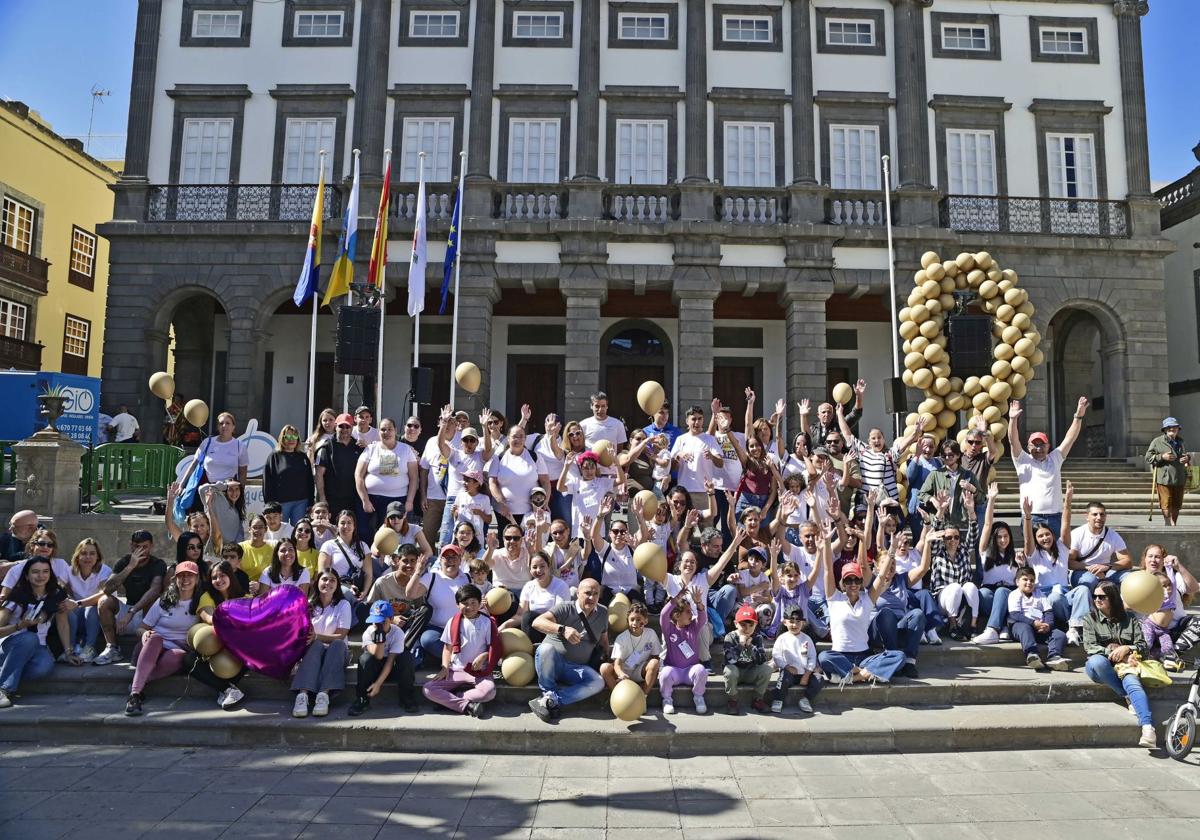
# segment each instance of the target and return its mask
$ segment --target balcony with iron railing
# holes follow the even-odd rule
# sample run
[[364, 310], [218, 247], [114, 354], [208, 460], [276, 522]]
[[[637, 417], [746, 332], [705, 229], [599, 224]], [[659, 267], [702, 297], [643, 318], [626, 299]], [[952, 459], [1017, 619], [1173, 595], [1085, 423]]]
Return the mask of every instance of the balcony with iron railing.
[[1044, 234], [1062, 236], [1126, 237], [1130, 235], [1128, 203], [1123, 201], [1091, 199], [1032, 197], [951, 195], [944, 197], [940, 204], [940, 222], [942, 227], [961, 232], [1017, 234]]
[[50, 263], [45, 260], [0, 243], [0, 278], [8, 281], [39, 295], [46, 295], [48, 288], [48, 270]]
[[[316, 184], [229, 184], [223, 185], [172, 184], [150, 186], [145, 219], [150, 222], [306, 222], [311, 220], [317, 189]], [[341, 193], [336, 185], [326, 184], [324, 194], [324, 218], [337, 217], [341, 207]]]
[[41, 369], [41, 360], [43, 345], [8, 336], [0, 335], [0, 369], [6, 370], [10, 369], [36, 371]]

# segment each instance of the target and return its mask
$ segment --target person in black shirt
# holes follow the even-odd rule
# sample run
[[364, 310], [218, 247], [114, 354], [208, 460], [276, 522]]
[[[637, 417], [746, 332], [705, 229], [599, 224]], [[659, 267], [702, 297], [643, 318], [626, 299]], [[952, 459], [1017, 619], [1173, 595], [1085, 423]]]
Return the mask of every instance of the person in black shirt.
[[355, 476], [360, 451], [352, 436], [354, 419], [349, 414], [341, 414], [336, 419], [336, 436], [318, 446], [316, 458], [316, 487], [319, 501], [327, 503], [333, 516], [344, 510], [356, 511], [357, 490]]
[[312, 465], [307, 455], [299, 448], [300, 434], [295, 426], [288, 424], [281, 429], [277, 449], [270, 456], [265, 466], [263, 476], [264, 501], [280, 503], [283, 519], [293, 526], [306, 515], [312, 503], [315, 488]]
[[[118, 635], [133, 623], [135, 618], [139, 619], [162, 593], [167, 572], [167, 563], [152, 554], [154, 537], [148, 530], [134, 531], [131, 537], [131, 551], [115, 563], [112, 576], [103, 584], [104, 595], [98, 605], [102, 631], [107, 645], [92, 664], [105, 665], [121, 660], [121, 655], [117, 640]], [[124, 590], [124, 601], [117, 593]]]

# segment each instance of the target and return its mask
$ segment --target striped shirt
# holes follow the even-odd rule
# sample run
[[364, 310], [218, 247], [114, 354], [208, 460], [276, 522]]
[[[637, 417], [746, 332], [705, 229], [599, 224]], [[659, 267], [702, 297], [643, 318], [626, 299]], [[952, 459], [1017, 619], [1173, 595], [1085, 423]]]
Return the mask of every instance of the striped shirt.
[[896, 466], [900, 456], [893, 448], [877, 453], [855, 437], [850, 443], [858, 458], [862, 475], [862, 491], [867, 492], [881, 486], [892, 499], [898, 500], [899, 496], [896, 475]]

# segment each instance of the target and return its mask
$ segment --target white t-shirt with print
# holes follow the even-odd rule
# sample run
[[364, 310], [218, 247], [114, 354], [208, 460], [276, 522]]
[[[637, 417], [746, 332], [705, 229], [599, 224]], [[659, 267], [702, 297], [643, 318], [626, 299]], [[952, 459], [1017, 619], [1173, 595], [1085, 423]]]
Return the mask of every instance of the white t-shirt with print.
[[732, 491], [737, 489], [742, 477], [743, 468], [733, 444], [728, 437], [733, 436], [744, 453], [746, 441], [745, 434], [738, 432], [718, 432], [714, 437], [720, 447], [724, 460], [721, 467], [712, 467], [712, 476], [715, 488], [719, 491], [726, 490]]
[[[383, 643], [386, 656], [403, 654], [406, 636], [402, 628], [388, 622], [387, 634]], [[369, 624], [363, 634], [362, 641], [365, 651], [367, 644], [375, 644], [375, 634], [378, 624]]]
[[518, 455], [506, 450], [504, 453], [494, 458], [489, 477], [496, 479], [500, 487], [503, 500], [514, 516], [522, 516], [532, 509], [529, 499], [530, 491], [541, 483], [539, 479], [548, 475], [546, 466], [541, 460], [535, 461], [528, 451], [524, 450]]
[[359, 456], [359, 465], [366, 464], [367, 469], [365, 484], [368, 494], [394, 498], [407, 497], [409, 480], [408, 465], [417, 460], [412, 447], [405, 443], [398, 441], [392, 449], [388, 449], [382, 442], [377, 441], [368, 444]]
[[568, 473], [566, 484], [566, 492], [572, 497], [572, 535], [576, 537], [582, 536], [582, 521], [585, 516], [597, 519], [602, 501], [605, 495], [613, 491], [614, 481], [610, 476], [599, 476], [589, 481], [583, 481], [577, 473]]
[[437, 437], [428, 439], [419, 462], [419, 468], [427, 471], [425, 494], [426, 498], [432, 500], [446, 500], [446, 492], [442, 487], [437, 474], [438, 470], [441, 466], [441, 455]]

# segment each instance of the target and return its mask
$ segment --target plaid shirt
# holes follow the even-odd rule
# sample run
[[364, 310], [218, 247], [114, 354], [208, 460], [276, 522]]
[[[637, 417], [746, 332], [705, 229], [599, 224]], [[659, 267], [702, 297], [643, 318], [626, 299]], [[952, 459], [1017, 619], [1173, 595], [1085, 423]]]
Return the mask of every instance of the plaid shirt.
[[965, 539], [961, 543], [954, 558], [947, 556], [945, 543], [939, 538], [934, 540], [931, 547], [932, 558], [931, 565], [931, 594], [936, 597], [948, 584], [961, 584], [974, 581], [977, 565], [978, 522], [972, 520], [966, 529]]

